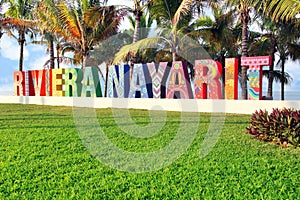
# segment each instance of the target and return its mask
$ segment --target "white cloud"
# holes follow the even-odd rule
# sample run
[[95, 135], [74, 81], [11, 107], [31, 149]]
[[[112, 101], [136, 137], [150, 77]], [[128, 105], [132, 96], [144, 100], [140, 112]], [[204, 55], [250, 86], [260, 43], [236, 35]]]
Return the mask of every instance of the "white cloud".
[[6, 2], [7, 3], [2, 3], [2, 5], [0, 7], [0, 14], [3, 14], [7, 12], [10, 6], [10, 3]]
[[35, 45], [31, 44], [29, 48], [29, 45], [28, 48], [30, 51], [31, 52], [46, 52], [46, 47], [43, 45]]
[[[109, 5], [122, 6], [126, 6], [132, 8], [134, 8], [134, 1], [130, 0], [122, 0], [124, 1], [116, 0], [108, 0], [107, 4]], [[127, 18], [126, 16], [121, 22], [121, 24], [119, 28], [120, 30], [124, 30], [129, 28], [131, 26], [128, 19]]]
[[[19, 60], [19, 54], [20, 50], [19, 46], [17, 42], [11, 38], [5, 35], [1, 38], [0, 43], [0, 55], [5, 58], [7, 58], [11, 60], [15, 61]], [[27, 60], [29, 57], [29, 53], [25, 45], [24, 47], [24, 60]]]
[[[110, 5], [123, 5], [133, 7], [134, 5], [134, 1], [130, 0], [122, 0], [124, 1], [116, 0], [108, 0], [107, 4]], [[121, 2], [123, 3], [120, 3]]]
[[13, 84], [12, 82], [8, 84], [1, 84], [0, 87], [0, 95], [13, 95], [13, 89], [14, 91]]
[[0, 80], [0, 84], [8, 84], [12, 82], [13, 80], [13, 78], [11, 77], [1, 77]]
[[44, 69], [44, 65], [47, 60], [49, 59], [49, 55], [40, 54], [36, 54], [38, 55], [32, 57], [30, 62], [28, 62], [28, 66], [25, 67], [29, 70], [31, 70]]

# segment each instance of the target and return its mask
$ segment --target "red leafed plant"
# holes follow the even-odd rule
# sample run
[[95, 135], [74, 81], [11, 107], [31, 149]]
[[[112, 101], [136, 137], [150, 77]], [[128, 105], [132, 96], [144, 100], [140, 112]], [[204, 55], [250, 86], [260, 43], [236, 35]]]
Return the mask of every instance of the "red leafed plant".
[[277, 144], [282, 145], [286, 147], [291, 146], [300, 147], [300, 110], [295, 110], [290, 108], [286, 108], [280, 109], [276, 108], [270, 113], [267, 111], [259, 110], [252, 114], [250, 121], [250, 125], [247, 129], [246, 134], [254, 135], [254, 137], [260, 140], [268, 142], [274, 142]]

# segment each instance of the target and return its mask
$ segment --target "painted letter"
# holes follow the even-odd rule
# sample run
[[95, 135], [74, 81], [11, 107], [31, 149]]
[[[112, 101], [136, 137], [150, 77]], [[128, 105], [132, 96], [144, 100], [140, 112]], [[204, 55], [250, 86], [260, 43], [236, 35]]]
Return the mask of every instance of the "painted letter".
[[83, 74], [81, 69], [77, 68], [67, 68], [69, 69], [65, 69], [65, 96], [67, 96], [71, 97], [71, 96], [75, 97], [79, 97], [81, 94], [82, 84], [81, 82], [83, 78]]
[[128, 97], [129, 88], [130, 78], [130, 73], [129, 71], [130, 67], [131, 66], [122, 64], [119, 66], [109, 66], [108, 69], [108, 73], [106, 85], [107, 89], [107, 97], [116, 97], [123, 98]]
[[51, 70], [52, 74], [52, 96], [65, 96], [63, 89], [64, 82], [63, 75], [65, 73], [65, 69], [53, 69]]
[[150, 80], [149, 73], [147, 69], [147, 65], [143, 64], [134, 64], [134, 66], [132, 74], [132, 79], [130, 85], [129, 99], [130, 98], [151, 98], [153, 97], [152, 92], [152, 85]]
[[196, 60], [195, 63], [195, 77], [194, 81], [195, 91], [195, 98], [200, 99], [222, 99], [221, 87], [221, 83], [220, 79], [222, 72], [222, 67], [220, 63], [216, 61], [212, 60]]
[[260, 56], [258, 57], [242, 57], [241, 60], [241, 65], [244, 66], [249, 66], [249, 90], [248, 88], [249, 95], [249, 99], [252, 100], [258, 100], [262, 99], [262, 67], [264, 66], [268, 66], [271, 64], [272, 60], [270, 56]]
[[26, 96], [26, 92], [25, 77], [25, 72], [20, 71], [16, 71], [15, 73], [14, 71], [14, 95], [17, 96]]
[[225, 61], [225, 99], [232, 100], [232, 99], [237, 100], [238, 98], [238, 59], [236, 58], [226, 58]]
[[188, 76], [188, 71], [186, 63], [179, 61], [177, 62], [173, 62], [168, 83], [167, 94], [167, 98], [169, 98], [173, 99], [173, 98], [177, 99], [181, 98], [182, 99], [192, 99], [193, 97], [192, 92], [189, 75]]
[[99, 76], [97, 67], [86, 67], [84, 71], [84, 75], [82, 83], [82, 89], [81, 96], [84, 97], [102, 97], [102, 93], [101, 89]]
[[46, 70], [31, 70], [33, 71], [28, 71], [29, 87], [29, 96], [46, 96]]
[[45, 83], [45, 90], [46, 96], [52, 96], [52, 72], [50, 71], [52, 71], [50, 68], [49, 70], [45, 70], [45, 78], [46, 76]]
[[152, 86], [153, 98], [166, 98], [166, 86], [167, 78], [170, 72], [171, 66], [172, 63], [168, 62], [162, 62], [158, 64], [153, 62], [151, 63], [147, 63], [148, 68], [152, 81]]

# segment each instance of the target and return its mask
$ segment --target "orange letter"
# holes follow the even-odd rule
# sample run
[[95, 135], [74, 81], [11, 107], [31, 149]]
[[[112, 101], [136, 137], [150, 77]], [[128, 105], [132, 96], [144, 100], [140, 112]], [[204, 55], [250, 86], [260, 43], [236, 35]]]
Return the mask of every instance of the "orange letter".
[[229, 99], [227, 100], [234, 99], [234, 100], [238, 99], [238, 59], [236, 58], [226, 58], [225, 61], [225, 99]]
[[16, 71], [15, 73], [14, 71], [14, 95], [19, 96], [26, 96], [25, 78], [25, 72], [20, 71]]

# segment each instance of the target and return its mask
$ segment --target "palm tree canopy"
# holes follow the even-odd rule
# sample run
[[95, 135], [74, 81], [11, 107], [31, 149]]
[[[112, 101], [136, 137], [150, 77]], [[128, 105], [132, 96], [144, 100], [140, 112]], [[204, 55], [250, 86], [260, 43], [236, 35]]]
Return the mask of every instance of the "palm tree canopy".
[[[192, 12], [188, 12], [191, 8], [192, 0], [154, 0], [149, 8], [151, 17], [155, 19], [158, 25], [162, 30], [159, 35], [151, 38], [146, 38], [139, 41], [135, 43], [122, 47], [119, 52], [115, 55], [114, 64], [124, 60], [130, 53], [137, 53], [139, 49], [154, 48], [158, 48], [159, 46], [163, 47], [170, 49], [173, 54], [177, 51], [181, 41], [178, 41], [177, 35], [181, 34], [183, 37], [183, 33], [187, 33], [187, 28], [192, 18]], [[174, 61], [174, 55], [173, 58]]]
[[124, 14], [122, 10], [118, 10], [113, 6], [101, 6], [99, 1], [76, 0], [76, 3], [70, 4], [61, 1], [60, 0], [55, 8], [51, 7], [54, 1], [47, 1], [47, 5], [41, 2], [39, 7], [42, 12], [39, 12], [39, 18], [45, 26], [48, 26], [51, 31], [63, 37], [66, 42], [78, 53], [82, 56], [83, 69], [85, 64], [84, 58], [85, 60], [88, 55], [90, 50], [98, 43], [106, 39], [110, 36], [117, 33], [120, 22]]
[[[295, 19], [297, 14], [299, 14], [300, 12], [300, 1], [296, 0], [268, 0], [268, 3], [265, 10], [266, 11], [271, 15], [273, 19], [277, 21], [280, 20], [286, 20]], [[298, 22], [299, 23], [300, 23], [299, 19]]]

